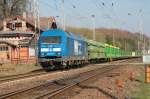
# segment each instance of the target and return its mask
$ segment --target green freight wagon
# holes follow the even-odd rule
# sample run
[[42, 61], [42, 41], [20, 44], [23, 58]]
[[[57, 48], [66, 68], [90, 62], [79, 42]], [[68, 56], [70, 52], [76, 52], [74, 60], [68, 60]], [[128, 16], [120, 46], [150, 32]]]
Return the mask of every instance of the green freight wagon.
[[132, 56], [135, 57], [137, 57], [142, 56], [142, 52], [138, 51], [134, 51], [136, 52], [132, 52]]
[[119, 52], [120, 48], [107, 44], [105, 44], [105, 52], [106, 58], [115, 58], [120, 56], [120, 50]]
[[88, 55], [89, 53], [88, 57], [90, 61], [99, 61], [101, 59], [105, 59], [105, 54], [104, 50], [105, 48], [104, 44], [91, 40], [87, 40], [88, 46]]
[[105, 56], [106, 58], [110, 58], [112, 55], [111, 51], [112, 52], [111, 46], [107, 44], [105, 44], [105, 50], [104, 48]]
[[105, 59], [106, 61], [113, 60], [123, 58], [127, 58], [132, 56], [135, 57], [133, 56], [137, 57], [135, 56], [141, 56], [142, 54], [143, 53], [139, 52], [126, 51], [122, 49], [121, 49], [118, 47], [107, 44], [105, 44], [95, 41], [91, 40], [87, 40], [88, 48], [88, 59], [92, 62], [99, 62], [100, 60], [104, 61]]

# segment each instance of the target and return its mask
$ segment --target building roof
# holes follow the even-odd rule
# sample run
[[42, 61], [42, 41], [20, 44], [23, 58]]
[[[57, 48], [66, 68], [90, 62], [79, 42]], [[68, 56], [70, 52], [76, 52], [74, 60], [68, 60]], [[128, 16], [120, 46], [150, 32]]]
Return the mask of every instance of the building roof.
[[9, 37], [12, 36], [17, 36], [15, 35], [24, 36], [31, 36], [35, 33], [31, 32], [27, 32], [17, 31], [0, 31], [0, 37], [9, 36]]
[[[46, 29], [51, 28], [47, 26], [49, 25], [47, 24], [52, 25], [50, 24], [53, 20], [54, 22], [54, 18], [52, 17], [40, 17], [40, 30], [43, 31], [48, 30]], [[34, 26], [35, 22], [35, 21], [33, 17], [28, 18], [30, 17], [26, 18], [22, 17], [24, 16], [18, 16], [14, 17], [5, 19], [6, 22], [9, 22], [17, 18], [24, 21], [33, 26]], [[1, 22], [0, 25], [1, 28], [3, 26], [3, 22]], [[49, 22], [49, 23], [48, 23], [48, 22]]]

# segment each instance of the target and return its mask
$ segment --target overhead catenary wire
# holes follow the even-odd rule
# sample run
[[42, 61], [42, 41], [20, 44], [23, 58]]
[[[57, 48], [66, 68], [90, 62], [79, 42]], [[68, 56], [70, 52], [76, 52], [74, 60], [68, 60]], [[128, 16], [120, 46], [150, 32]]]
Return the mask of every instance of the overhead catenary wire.
[[[82, 21], [83, 22], [84, 21], [84, 23], [86, 25], [90, 24], [90, 23], [87, 23], [88, 21], [87, 20], [89, 20], [89, 17], [90, 15], [88, 15], [88, 13], [85, 12], [86, 11], [79, 8], [80, 7], [80, 3], [78, 4], [77, 1], [75, 0], [75, 2], [72, 1], [72, 2], [69, 0], [67, 1], [67, 5], [71, 11], [70, 12], [73, 12], [76, 16], [74, 16], [71, 18], [76, 19], [76, 21], [81, 22]], [[77, 11], [78, 8], [80, 11]], [[84, 21], [85, 20], [85, 21]], [[86, 22], [86, 23], [85, 23]]]
[[57, 9], [55, 7], [51, 5], [51, 3], [46, 2], [43, 0], [42, 1], [40, 0], [39, 3], [40, 3], [52, 9], [52, 8], [55, 9]]
[[[100, 2], [100, 1], [98, 2], [98, 0], [91, 0], [91, 2], [95, 6], [96, 10], [100, 10], [100, 13], [99, 14], [96, 14], [97, 17], [99, 17], [99, 18], [104, 18], [105, 20], [106, 21], [106, 18], [107, 20], [112, 20], [113, 18], [112, 18], [112, 15], [110, 15], [110, 12], [108, 12], [108, 10], [107, 11], [105, 6], [107, 5], [103, 1]], [[102, 21], [104, 21], [104, 20], [100, 20], [100, 19], [96, 20], [97, 23], [98, 23], [98, 21], [101, 21], [99, 23], [101, 23]], [[99, 15], [101, 15], [100, 17]], [[108, 24], [107, 26], [109, 26]], [[93, 1], [94, 1], [94, 2]], [[106, 23], [106, 22], [105, 23]]]
[[[99, 9], [104, 9], [106, 14], [106, 12], [107, 12], [105, 8], [106, 8], [106, 6], [105, 2], [101, 2], [101, 3], [96, 0], [94, 0], [95, 2], [94, 1], [95, 5], [99, 4], [97, 5], [99, 6], [95, 6]], [[114, 31], [113, 34], [113, 45], [115, 45], [115, 40]], [[111, 15], [107, 14], [112, 21], [115, 21], [113, 20]], [[112, 3], [112, 7], [114, 4], [115, 3]]]
[[[71, 10], [67, 8], [67, 10], [66, 8], [64, 12], [65, 14], [65, 20], [69, 19], [67, 18], [73, 18], [71, 19], [75, 18], [78, 22], [79, 19], [79, 22], [83, 21], [85, 22], [84, 23], [87, 25], [91, 23], [86, 23], [89, 21], [84, 21], [85, 20], [89, 20], [89, 18], [84, 16], [83, 17], [83, 12], [85, 16], [86, 15], [88, 14], [84, 12], [86, 11], [82, 11], [82, 14], [81, 11], [78, 11], [74, 10], [73, 13], [76, 13], [77, 16], [75, 16], [72, 14], [72, 10], [74, 9], [78, 9], [78, 7], [75, 3], [74, 5], [73, 2], [69, 2], [71, 1], [67, 2], [69, 1], [65, 2], [65, 7], [67, 3], [68, 5], [69, 3], [69, 5], [71, 9]], [[55, 7], [44, 1], [40, 1], [40, 3], [50, 8], [50, 9], [54, 9], [58, 8], [57, 11], [58, 13], [61, 12], [57, 4], [61, 5], [61, 2], [59, 1], [53, 0], [55, 4], [54, 3]], [[91, 14], [88, 15], [91, 17]], [[59, 16], [60, 18], [60, 15], [56, 15]], [[67, 24], [66, 21], [65, 24]]]
[[[84, 23], [89, 21], [84, 21], [85, 18], [87, 20], [88, 19], [88, 17], [82, 16], [83, 13], [81, 14], [81, 12], [80, 11], [77, 11], [73, 9], [78, 9], [78, 6], [75, 5], [75, 4], [73, 4], [73, 2], [67, 1], [67, 2], [65, 2], [65, 6], [69, 7], [69, 8], [65, 9], [65, 14], [66, 12], [69, 13], [69, 16], [68, 15], [65, 16], [65, 20], [69, 20], [71, 18], [71, 19], [75, 19], [76, 20], [76, 22], [81, 22], [82, 21], [83, 22], [84, 21]], [[76, 16], [73, 15], [72, 12], [75, 14]], [[86, 13], [84, 15], [86, 15]], [[87, 23], [86, 24], [87, 25]], [[68, 5], [69, 4], [69, 5]], [[84, 12], [84, 11], [83, 11]], [[68, 21], [69, 22], [69, 21]], [[66, 22], [65, 23], [66, 23]], [[79, 26], [79, 25], [78, 26]]]

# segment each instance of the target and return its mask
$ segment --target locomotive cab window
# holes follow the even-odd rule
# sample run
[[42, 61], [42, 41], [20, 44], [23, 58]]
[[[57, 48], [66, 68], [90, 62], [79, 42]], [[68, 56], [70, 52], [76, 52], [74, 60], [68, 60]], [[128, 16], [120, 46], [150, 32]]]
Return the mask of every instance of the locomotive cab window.
[[60, 44], [61, 42], [61, 37], [59, 36], [50, 36], [46, 37], [42, 37], [42, 39], [41, 39], [43, 43], [52, 44]]

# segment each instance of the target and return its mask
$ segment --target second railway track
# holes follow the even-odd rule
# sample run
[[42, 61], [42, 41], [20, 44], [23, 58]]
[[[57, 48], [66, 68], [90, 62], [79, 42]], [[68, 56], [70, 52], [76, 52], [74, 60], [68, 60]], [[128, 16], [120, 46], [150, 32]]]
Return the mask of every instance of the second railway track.
[[98, 75], [103, 75], [107, 73], [107, 72], [119, 67], [119, 66], [109, 66], [105, 67], [102, 67], [98, 69], [93, 70], [84, 72], [76, 75], [70, 76], [69, 75], [65, 77], [57, 79], [58, 80], [48, 81], [47, 82], [37, 86], [30, 88], [26, 89], [13, 92], [6, 94], [0, 96], [0, 98], [5, 99], [3, 98], [8, 99], [21, 99], [19, 98], [24, 99], [41, 99], [46, 98], [44, 99], [51, 98], [52, 98], [56, 96], [65, 90], [66, 90], [76, 85], [85, 81], [94, 77]]
[[47, 73], [42, 70], [41, 71], [28, 73], [15, 75], [10, 76], [0, 77], [0, 83], [11, 81], [21, 79], [27, 78], [40, 75], [47, 74]]

